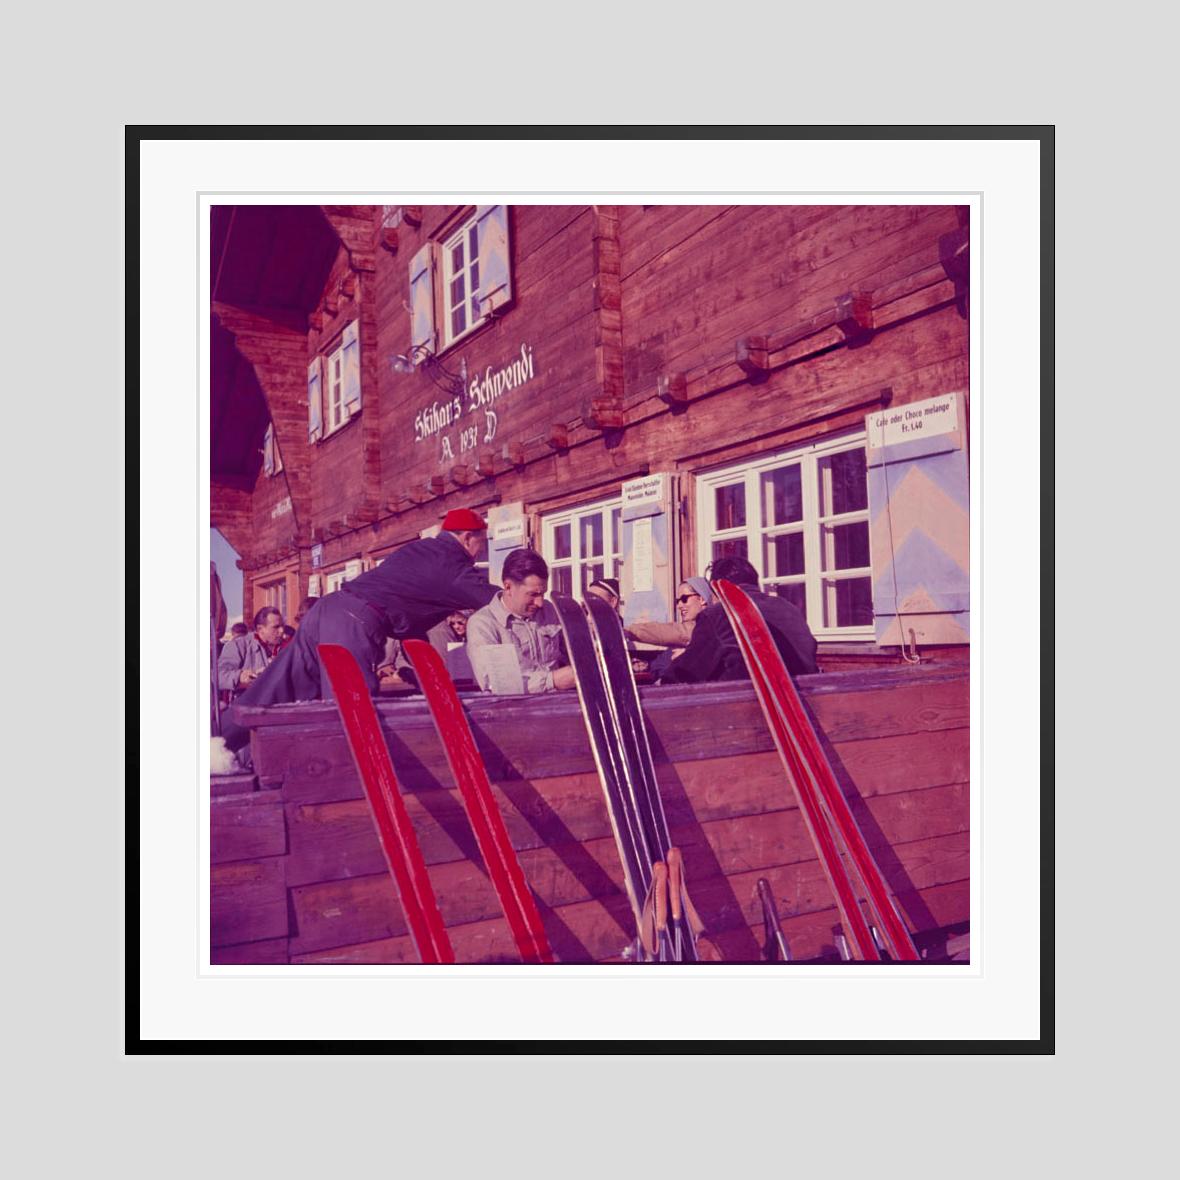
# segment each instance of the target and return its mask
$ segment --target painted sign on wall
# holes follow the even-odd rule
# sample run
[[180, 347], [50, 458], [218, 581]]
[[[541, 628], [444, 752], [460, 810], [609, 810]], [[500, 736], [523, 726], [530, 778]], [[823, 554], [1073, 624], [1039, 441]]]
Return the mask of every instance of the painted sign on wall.
[[472, 376], [462, 394], [441, 401], [437, 400], [418, 409], [414, 418], [414, 442], [419, 443], [438, 439], [441, 460], [452, 461], [455, 457], [492, 442], [496, 436], [502, 409], [497, 405], [507, 394], [534, 380], [536, 375], [533, 347], [523, 342], [518, 355], [498, 366], [487, 366], [483, 372]]
[[952, 393], [927, 400], [899, 406], [868, 415], [866, 419], [867, 441], [869, 447], [875, 449], [899, 443], [953, 432], [959, 429], [957, 395]]

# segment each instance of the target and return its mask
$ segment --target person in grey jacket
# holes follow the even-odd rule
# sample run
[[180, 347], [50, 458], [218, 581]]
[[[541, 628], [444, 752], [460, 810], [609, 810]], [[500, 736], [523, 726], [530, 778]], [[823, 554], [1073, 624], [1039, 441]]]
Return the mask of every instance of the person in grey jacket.
[[574, 687], [575, 679], [564, 650], [561, 625], [553, 606], [544, 601], [548, 579], [548, 566], [539, 553], [523, 548], [508, 553], [502, 568], [503, 589], [485, 606], [469, 617], [466, 635], [467, 649], [476, 682], [481, 689], [492, 691], [494, 651], [504, 645], [514, 649], [521, 676], [520, 688], [513, 686], [515, 692], [537, 693]]
[[283, 636], [283, 618], [277, 608], [267, 606], [258, 611], [253, 620], [254, 630], [245, 636], [233, 639], [223, 647], [218, 663], [218, 684], [220, 689], [235, 694], [242, 692], [269, 666]]

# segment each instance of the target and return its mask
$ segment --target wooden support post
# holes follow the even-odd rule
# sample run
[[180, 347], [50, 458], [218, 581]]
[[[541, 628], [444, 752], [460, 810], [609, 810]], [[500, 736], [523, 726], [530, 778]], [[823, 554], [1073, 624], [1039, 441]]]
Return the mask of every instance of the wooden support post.
[[350, 270], [344, 277], [341, 283], [341, 292], [346, 299], [352, 300], [355, 296], [357, 285], [357, 277], [355, 272]]
[[736, 341], [735, 352], [736, 362], [752, 383], [758, 383], [766, 380], [769, 375], [769, 363], [767, 339], [763, 336], [747, 336]]
[[419, 227], [422, 223], [423, 217], [423, 206], [404, 206], [402, 212], [403, 220], [408, 224], [415, 227]]
[[479, 476], [486, 478], [494, 477], [496, 470], [496, 457], [494, 452], [490, 449], [480, 450], [476, 469]]
[[462, 464], [457, 464], [451, 468], [449, 475], [452, 483], [457, 487], [466, 487], [471, 481], [472, 475], [470, 466]]
[[686, 373], [681, 372], [658, 375], [657, 382], [657, 397], [670, 406], [675, 407], [686, 406], [688, 402]]
[[545, 440], [547, 445], [554, 450], [567, 450], [569, 446], [568, 435], [568, 423], [555, 423], [551, 427], [548, 435]]
[[969, 293], [970, 261], [969, 226], [965, 225], [939, 238], [940, 261], [946, 274], [954, 284], [956, 300], [959, 312], [965, 317], [968, 313]]
[[434, 497], [441, 497], [445, 492], [446, 484], [445, 477], [441, 475], [433, 475], [428, 481], [428, 490]]
[[415, 486], [409, 490], [407, 497], [415, 506], [419, 506], [425, 503], [431, 498], [431, 494], [425, 486]]
[[522, 469], [525, 464], [524, 446], [518, 442], [507, 442], [502, 446], [501, 455], [505, 462], [518, 470]]
[[583, 408], [583, 420], [588, 427], [595, 430], [622, 429], [625, 425], [625, 416], [621, 402], [612, 398], [590, 398]]
[[399, 237], [397, 228], [385, 228], [381, 230], [380, 243], [381, 247], [392, 254], [396, 254], [399, 247]]
[[835, 301], [835, 325], [841, 332], [849, 344], [863, 343], [872, 334], [873, 328], [872, 303], [871, 294], [848, 292], [837, 297]]

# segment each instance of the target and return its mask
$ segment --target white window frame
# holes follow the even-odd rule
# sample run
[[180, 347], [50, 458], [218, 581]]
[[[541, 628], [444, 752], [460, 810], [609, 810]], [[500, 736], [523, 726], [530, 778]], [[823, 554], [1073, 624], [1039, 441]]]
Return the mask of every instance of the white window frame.
[[[757, 571], [764, 590], [776, 584], [800, 583], [805, 586], [808, 625], [818, 640], [853, 641], [876, 638], [873, 624], [846, 627], [824, 626], [826, 594], [834, 618], [836, 582], [856, 578], [868, 578], [871, 590], [872, 578], [871, 551], [869, 565], [845, 570], [823, 569], [825, 527], [870, 520], [868, 507], [857, 512], [820, 516], [820, 462], [842, 452], [866, 448], [865, 431], [853, 434], [783, 451], [768, 456], [697, 475], [698, 569], [703, 571], [711, 564], [713, 542], [745, 538], [748, 559]], [[802, 523], [763, 526], [760, 493], [761, 477], [772, 470], [797, 463], [800, 467], [803, 514]], [[763, 538], [801, 532], [804, 540], [804, 574], [767, 578], [764, 562]], [[741, 482], [745, 487], [746, 521], [744, 526], [721, 530], [716, 527], [716, 489]], [[834, 534], [827, 532], [827, 557], [833, 559]]]
[[346, 570], [343, 568], [323, 575], [324, 583], [324, 593], [327, 594], [338, 590], [347, 582]]
[[[585, 566], [601, 561], [605, 577], [620, 578], [623, 562], [623, 525], [621, 517], [622, 495], [590, 504], [580, 505], [542, 516], [541, 524], [542, 555], [550, 569], [550, 588], [554, 583], [554, 570], [571, 569], [571, 587], [574, 598], [578, 597], [583, 593], [582, 578], [573, 576]], [[581, 555], [581, 522], [595, 515], [601, 515], [603, 534], [603, 554], [599, 557]], [[555, 558], [555, 531], [564, 524], [570, 525], [570, 558]], [[614, 549], [612, 543], [612, 513], [619, 512], [618, 549]]]
[[285, 624], [287, 620], [287, 584], [285, 576], [271, 582], [260, 584], [260, 588], [263, 601], [262, 605], [266, 607], [274, 607], [282, 616]]
[[[441, 259], [439, 270], [441, 285], [439, 304], [442, 320], [441, 349], [448, 348], [471, 333], [487, 319], [488, 315], [479, 313], [480, 302], [478, 274], [479, 254], [477, 211], [473, 213], [443, 239], [438, 248]], [[463, 284], [462, 302], [464, 313], [464, 326], [456, 332], [452, 325], [452, 316], [459, 306], [452, 294], [452, 284], [460, 278]], [[453, 259], [454, 250], [461, 245], [464, 251], [464, 261], [461, 270], [456, 270]], [[474, 238], [474, 257], [471, 251]]]
[[[343, 367], [344, 343], [342, 337], [333, 349], [325, 355], [325, 367], [323, 396], [327, 412], [326, 421], [325, 437], [347, 424], [351, 416], [349, 409], [344, 405]], [[338, 365], [338, 377], [334, 372]]]

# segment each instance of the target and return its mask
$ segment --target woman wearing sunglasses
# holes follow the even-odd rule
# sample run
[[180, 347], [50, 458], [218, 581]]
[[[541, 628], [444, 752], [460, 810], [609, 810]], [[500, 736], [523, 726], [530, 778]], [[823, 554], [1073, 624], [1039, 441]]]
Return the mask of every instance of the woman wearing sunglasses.
[[648, 622], [636, 622], [627, 626], [627, 634], [636, 641], [660, 646], [670, 649], [656, 657], [652, 662], [649, 669], [655, 677], [662, 676], [681, 649], [686, 648], [691, 640], [697, 616], [716, 599], [706, 578], [694, 576], [683, 580], [677, 590], [675, 602], [676, 621], [668, 623]]

